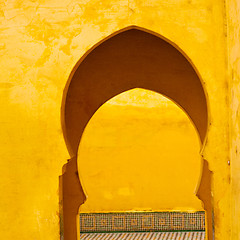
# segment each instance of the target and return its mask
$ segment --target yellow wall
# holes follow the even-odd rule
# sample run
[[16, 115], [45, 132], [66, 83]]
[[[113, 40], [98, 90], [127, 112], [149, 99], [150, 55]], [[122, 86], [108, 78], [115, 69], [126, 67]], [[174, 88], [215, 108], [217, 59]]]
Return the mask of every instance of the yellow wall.
[[98, 212], [142, 210], [164, 211], [169, 210], [203, 210], [201, 203], [194, 193], [200, 179], [201, 169], [200, 146], [197, 133], [186, 114], [173, 102], [159, 94], [141, 89], [135, 89], [123, 93], [115, 97], [103, 105], [94, 115], [86, 128], [80, 145], [78, 159], [79, 171], [87, 198], [86, 203], [81, 206], [80, 212]]
[[231, 194], [232, 212], [232, 239], [240, 239], [240, 190], [240, 173], [239, 156], [240, 148], [239, 119], [239, 114], [240, 92], [240, 39], [239, 35], [240, 27], [240, 17], [239, 13], [240, 9], [240, 2], [236, 0], [229, 0], [227, 5], [228, 9], [228, 13], [227, 17], [228, 21], [228, 49], [229, 71], [229, 75], [231, 91], [229, 93], [231, 97], [230, 108], [230, 126], [231, 140], [230, 144], [231, 148], [231, 182], [232, 190]]
[[[230, 33], [226, 32], [225, 4], [223, 0], [151, 0], [147, 1], [135, 0], [69, 0], [25, 1], [14, 0], [0, 3], [0, 102], [1, 106], [0, 143], [1, 158], [0, 163], [1, 174], [0, 189], [1, 194], [0, 203], [0, 234], [2, 239], [10, 240], [14, 239], [29, 240], [52, 240], [59, 239], [59, 214], [58, 177], [61, 173], [61, 168], [69, 156], [63, 138], [60, 120], [61, 116], [60, 112], [63, 90], [71, 71], [76, 63], [87, 50], [110, 34], [129, 25], [136, 25], [154, 31], [170, 40], [184, 51], [194, 64], [202, 79], [208, 97], [209, 105], [210, 126], [205, 147], [202, 152], [204, 158], [208, 160], [214, 177], [212, 187], [215, 222], [215, 240], [239, 239], [236, 234], [231, 239], [230, 228], [230, 201], [229, 136], [228, 128], [229, 124], [229, 81], [227, 74], [227, 64], [226, 37]], [[236, 56], [230, 59], [234, 61], [240, 57]], [[231, 27], [229, 31], [234, 35], [234, 31]], [[235, 213], [239, 214], [238, 207]], [[235, 9], [233, 5], [231, 12]]]

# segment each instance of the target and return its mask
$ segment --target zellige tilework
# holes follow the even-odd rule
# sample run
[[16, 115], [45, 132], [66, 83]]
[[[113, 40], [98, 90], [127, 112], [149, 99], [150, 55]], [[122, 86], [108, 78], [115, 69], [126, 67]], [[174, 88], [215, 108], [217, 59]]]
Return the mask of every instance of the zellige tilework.
[[149, 232], [153, 231], [157, 232], [166, 231], [205, 231], [205, 212], [186, 213], [188, 212], [131, 212], [129, 213], [80, 213], [80, 232], [84, 233], [105, 232]]

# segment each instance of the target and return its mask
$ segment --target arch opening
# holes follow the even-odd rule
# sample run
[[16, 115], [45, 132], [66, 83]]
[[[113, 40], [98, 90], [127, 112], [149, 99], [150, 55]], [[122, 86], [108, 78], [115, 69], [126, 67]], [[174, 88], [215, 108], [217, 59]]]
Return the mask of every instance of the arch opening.
[[[77, 154], [79, 145], [84, 129], [95, 112], [108, 100], [121, 93], [134, 88], [141, 88], [151, 90], [166, 96], [171, 99], [180, 106], [187, 114], [192, 121], [198, 133], [202, 144], [206, 136], [208, 124], [208, 113], [206, 96], [200, 79], [193, 66], [183, 53], [160, 36], [144, 29], [132, 26], [114, 34], [95, 46], [78, 62], [71, 75], [65, 90], [63, 102], [62, 124], [65, 139], [71, 158], [64, 168], [63, 179], [63, 200], [64, 234], [67, 240], [77, 239], [76, 226], [76, 217], [80, 205], [86, 200], [77, 173]], [[210, 189], [209, 191], [210, 182], [209, 177], [204, 186], [200, 184], [199, 189], [209, 189], [203, 194], [209, 203]], [[211, 212], [211, 204], [203, 204], [208, 207], [207, 211]], [[213, 221], [208, 214], [208, 226]], [[208, 230], [209, 240], [212, 234], [210, 226]], [[208, 163], [204, 161], [203, 169]], [[71, 191], [68, 186], [72, 186]]]
[[172, 101], [157, 93], [142, 89], [133, 89], [120, 94], [111, 99], [100, 107], [95, 113], [85, 128], [78, 152], [78, 170], [87, 200], [81, 207], [80, 213], [138, 211], [188, 211], [192, 212], [203, 211], [201, 203], [194, 193], [196, 188], [199, 184], [201, 172], [201, 159], [199, 152], [201, 146], [198, 135], [191, 122], [184, 112]]

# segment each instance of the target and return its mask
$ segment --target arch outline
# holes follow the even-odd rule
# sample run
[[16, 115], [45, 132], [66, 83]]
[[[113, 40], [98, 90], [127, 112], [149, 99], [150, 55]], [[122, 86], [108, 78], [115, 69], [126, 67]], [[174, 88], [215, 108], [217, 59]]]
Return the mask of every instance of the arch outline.
[[[121, 29], [111, 34], [100, 41], [91, 47], [79, 60], [75, 65], [68, 79], [63, 93], [61, 113], [61, 120], [64, 138], [71, 158], [64, 168], [63, 173], [63, 177], [66, 172], [77, 173], [77, 153], [76, 149], [78, 149], [82, 134], [90, 119], [100, 106], [113, 97], [121, 93], [121, 92], [110, 97], [101, 102], [99, 106], [90, 114], [91, 116], [84, 125], [82, 132], [78, 140], [77, 146], [72, 147], [67, 131], [68, 127], [66, 123], [66, 104], [68, 96], [70, 85], [76, 73], [83, 62], [87, 59], [89, 55], [93, 52], [100, 46], [107, 42], [109, 40], [121, 34], [131, 30], [137, 30], [154, 36], [160, 39], [168, 44], [178, 52], [182, 55], [182, 56], [190, 65], [197, 77], [200, 82], [203, 91], [204, 99], [206, 102], [206, 111], [207, 117], [206, 130], [201, 139], [201, 143], [202, 143], [200, 152], [203, 157], [203, 154], [207, 139], [207, 135], [209, 130], [210, 122], [209, 118], [210, 118], [209, 102], [206, 88], [203, 80], [199, 72], [193, 62], [183, 50], [175, 43], [163, 36], [155, 32], [135, 25], [132, 25]], [[157, 92], [167, 97], [173, 101], [184, 111], [192, 122], [194, 122], [193, 126], [197, 129], [196, 124], [190, 115], [186, 110], [181, 104], [170, 97], [161, 92], [156, 91]], [[202, 170], [203, 168], [202, 176], [206, 176], [204, 175], [210, 176], [211, 174], [208, 167], [207, 161], [203, 159], [203, 163]], [[77, 191], [82, 193], [78, 194], [78, 198], [81, 194], [81, 204], [86, 200], [83, 190], [79, 181], [80, 186]], [[208, 177], [207, 183], [207, 187], [208, 191], [207, 194], [209, 197], [210, 191], [211, 179]], [[126, 91], [136, 87], [142, 87], [140, 86], [134, 86], [134, 87], [123, 90]], [[199, 183], [199, 189], [207, 189], [202, 187], [201, 183]], [[72, 240], [75, 238], [67, 237], [66, 240]], [[202, 194], [197, 194], [202, 201]], [[155, 90], [150, 88], [146, 88], [144, 89], [155, 91]], [[198, 128], [197, 130], [198, 135], [200, 134]], [[211, 218], [208, 222], [212, 222]], [[203, 172], [206, 171], [206, 173]], [[204, 180], [201, 181], [204, 182]], [[64, 190], [63, 193], [64, 196]], [[209, 234], [212, 235], [212, 233]]]

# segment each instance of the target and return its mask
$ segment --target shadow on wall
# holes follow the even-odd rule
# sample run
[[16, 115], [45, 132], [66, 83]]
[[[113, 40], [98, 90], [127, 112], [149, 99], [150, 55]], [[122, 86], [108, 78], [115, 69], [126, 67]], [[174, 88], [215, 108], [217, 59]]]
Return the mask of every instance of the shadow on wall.
[[[202, 143], [203, 143], [206, 136], [208, 124], [207, 102], [203, 87], [200, 79], [189, 59], [172, 43], [157, 34], [135, 26], [131, 26], [113, 34], [96, 45], [81, 58], [74, 68], [70, 76], [64, 92], [62, 108], [62, 123], [64, 136], [71, 158], [63, 168], [62, 183], [62, 199], [64, 238], [66, 240], [75, 240], [78, 238], [77, 221], [77, 217], [80, 205], [86, 200], [78, 175], [77, 162], [77, 156], [78, 148], [84, 129], [91, 118], [100, 106], [113, 97], [125, 91], [135, 88], [141, 88], [154, 91], [164, 95], [178, 104], [187, 114], [195, 126]], [[200, 184], [198, 195], [203, 202], [204, 206], [207, 211], [208, 239], [212, 240], [212, 214], [210, 183], [210, 173], [208, 169], [207, 161], [203, 160], [203, 169], [202, 180]]]

